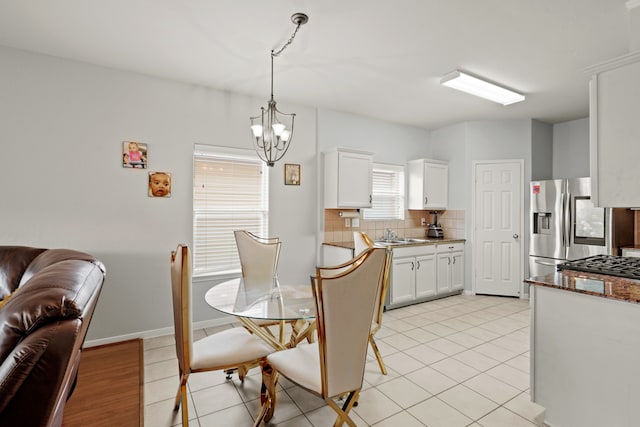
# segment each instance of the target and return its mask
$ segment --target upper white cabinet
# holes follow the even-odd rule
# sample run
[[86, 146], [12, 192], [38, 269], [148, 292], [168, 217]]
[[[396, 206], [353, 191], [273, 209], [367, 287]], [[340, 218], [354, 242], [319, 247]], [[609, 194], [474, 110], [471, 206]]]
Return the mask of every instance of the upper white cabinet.
[[596, 206], [609, 207], [640, 207], [640, 169], [637, 164], [640, 157], [640, 52], [636, 52], [590, 68], [586, 71], [592, 74], [590, 85], [590, 152], [591, 198]]
[[324, 153], [324, 208], [370, 208], [372, 204], [372, 177], [373, 155], [369, 153], [343, 150], [337, 150]]
[[448, 204], [448, 162], [439, 160], [421, 159], [408, 161], [409, 190], [408, 205], [408, 209], [446, 209]]

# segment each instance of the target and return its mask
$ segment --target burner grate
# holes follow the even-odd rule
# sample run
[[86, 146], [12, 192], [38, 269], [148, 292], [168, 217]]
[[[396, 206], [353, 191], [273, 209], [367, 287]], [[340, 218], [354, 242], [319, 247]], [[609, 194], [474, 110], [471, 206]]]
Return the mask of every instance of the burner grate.
[[570, 270], [615, 276], [634, 279], [640, 279], [640, 258], [632, 257], [623, 257], [608, 255], [597, 255], [591, 257], [570, 261], [558, 265], [558, 271], [565, 270]]

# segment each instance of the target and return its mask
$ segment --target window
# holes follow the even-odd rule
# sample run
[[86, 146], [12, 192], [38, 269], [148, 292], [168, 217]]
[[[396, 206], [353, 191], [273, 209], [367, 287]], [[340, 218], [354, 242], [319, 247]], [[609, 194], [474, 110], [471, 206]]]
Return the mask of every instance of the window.
[[390, 220], [388, 219], [400, 220], [404, 219], [405, 194], [404, 173], [404, 168], [400, 166], [373, 163], [373, 180], [372, 201], [372, 208], [363, 210], [364, 213], [363, 218], [367, 220]]
[[194, 156], [194, 193], [193, 197], [194, 229], [193, 271], [194, 276], [221, 274], [240, 271], [240, 265], [233, 231], [241, 228], [260, 236], [268, 236], [268, 175], [265, 164], [250, 150], [234, 150], [225, 148], [196, 145]]

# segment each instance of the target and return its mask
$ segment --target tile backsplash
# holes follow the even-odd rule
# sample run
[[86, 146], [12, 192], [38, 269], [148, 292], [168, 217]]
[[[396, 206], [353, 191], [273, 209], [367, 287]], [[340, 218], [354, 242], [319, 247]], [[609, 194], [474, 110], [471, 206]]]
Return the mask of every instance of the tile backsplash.
[[[389, 228], [395, 231], [398, 237], [415, 238], [425, 237], [427, 225], [421, 226], [421, 218], [425, 218], [428, 225], [432, 220], [434, 216], [427, 211], [405, 210], [405, 219], [384, 221], [362, 219], [362, 211], [360, 215], [358, 227], [346, 227], [345, 218], [339, 217], [339, 212], [355, 212], [355, 209], [325, 209], [324, 238], [325, 243], [353, 241], [353, 231], [361, 231], [366, 233], [375, 240], [383, 238], [385, 230]], [[465, 210], [447, 210], [438, 215], [438, 221], [442, 226], [445, 238], [465, 238]], [[349, 218], [349, 222], [353, 223], [353, 218]]]

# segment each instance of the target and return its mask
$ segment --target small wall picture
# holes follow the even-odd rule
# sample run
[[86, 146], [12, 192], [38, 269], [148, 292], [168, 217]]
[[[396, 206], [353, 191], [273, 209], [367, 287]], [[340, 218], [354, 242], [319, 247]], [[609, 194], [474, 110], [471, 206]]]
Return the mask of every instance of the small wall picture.
[[123, 167], [128, 168], [132, 168], [147, 169], [147, 144], [134, 141], [123, 141], [122, 159], [122, 163]]
[[150, 171], [149, 174], [148, 189], [148, 193], [149, 197], [171, 197], [171, 190], [172, 178], [170, 172]]
[[284, 167], [285, 185], [300, 185], [300, 164], [285, 164]]

